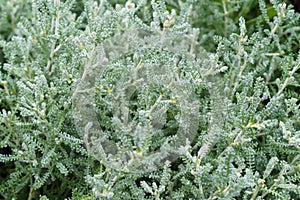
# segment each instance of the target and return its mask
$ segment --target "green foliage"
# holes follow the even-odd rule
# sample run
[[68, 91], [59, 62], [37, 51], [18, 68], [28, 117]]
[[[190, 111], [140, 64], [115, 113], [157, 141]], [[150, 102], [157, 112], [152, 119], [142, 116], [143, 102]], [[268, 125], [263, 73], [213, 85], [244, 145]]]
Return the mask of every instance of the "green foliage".
[[0, 199], [225, 199], [298, 199], [300, 195], [300, 122], [299, 96], [300, 91], [299, 16], [288, 3], [273, 0], [269, 1], [238, 0], [172, 1], [139, 0], [117, 1], [72, 1], [13, 0], [0, 2]]

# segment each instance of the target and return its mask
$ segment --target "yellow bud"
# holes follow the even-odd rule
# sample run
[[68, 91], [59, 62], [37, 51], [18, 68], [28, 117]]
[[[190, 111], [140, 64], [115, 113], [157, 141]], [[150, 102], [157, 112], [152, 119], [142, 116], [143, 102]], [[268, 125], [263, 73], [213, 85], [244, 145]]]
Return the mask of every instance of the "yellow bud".
[[30, 72], [29, 71], [28, 67], [25, 67], [23, 68], [26, 73]]
[[173, 97], [170, 99], [170, 103], [175, 104], [177, 102], [177, 98], [176, 97]]

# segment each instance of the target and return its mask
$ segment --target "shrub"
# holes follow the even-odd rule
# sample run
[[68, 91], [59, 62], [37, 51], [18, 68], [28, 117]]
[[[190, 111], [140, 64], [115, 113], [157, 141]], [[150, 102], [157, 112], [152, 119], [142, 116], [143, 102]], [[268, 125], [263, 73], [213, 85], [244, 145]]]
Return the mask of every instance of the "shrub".
[[0, 40], [0, 108], [0, 198], [9, 199], [210, 199], [295, 199], [300, 196], [300, 161], [299, 150], [300, 146], [299, 77], [300, 60], [299, 51], [299, 16], [288, 2], [247, 0], [241, 1], [214, 0], [210, 1], [157, 1], [153, 0], [121, 1], [75, 1], [69, 0], [40, 1], [13, 0], [0, 2]]

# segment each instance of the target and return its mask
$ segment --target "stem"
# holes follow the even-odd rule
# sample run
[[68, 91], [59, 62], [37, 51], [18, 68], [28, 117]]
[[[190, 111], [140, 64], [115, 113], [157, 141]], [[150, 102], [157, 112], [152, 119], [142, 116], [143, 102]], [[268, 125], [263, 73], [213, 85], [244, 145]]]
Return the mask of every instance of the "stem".
[[261, 187], [261, 186], [257, 184], [257, 186], [253, 194], [254, 195], [252, 195], [250, 200], [255, 200]]
[[274, 34], [277, 30], [279, 28], [279, 24], [277, 22], [271, 31], [271, 35], [270, 33], [271, 36], [274, 35]]
[[[59, 35], [59, 24], [60, 14], [59, 12], [60, 0], [54, 0], [54, 4], [57, 8], [56, 14], [53, 16], [52, 17], [51, 27], [50, 32], [52, 33], [54, 28], [54, 35], [57, 36]], [[47, 62], [46, 71], [50, 72], [49, 73], [50, 76], [55, 68], [51, 69], [51, 63], [55, 53], [59, 50], [60, 46], [56, 47], [56, 40], [51, 44], [51, 48], [50, 57]]]
[[286, 79], [284, 83], [280, 89], [277, 93], [277, 96], [281, 94], [286, 87], [287, 87], [291, 80], [294, 74], [300, 67], [300, 63], [293, 68], [293, 69], [289, 74], [291, 75], [287, 78]]
[[227, 18], [228, 12], [226, 6], [226, 0], [222, 0], [223, 9], [224, 13], [224, 26], [225, 30], [224, 31], [224, 35], [227, 36], [227, 27], [228, 23]]
[[235, 82], [233, 90], [232, 95], [234, 95], [236, 91], [239, 84], [239, 81], [242, 77], [243, 72], [245, 69], [248, 62], [246, 61], [248, 60], [245, 60], [239, 71], [237, 78]]
[[29, 195], [28, 194], [28, 199], [26, 200], [31, 200], [33, 198], [33, 194], [35, 190], [32, 188], [30, 188]]
[[161, 93], [160, 95], [153, 106], [151, 106], [150, 110], [148, 112], [149, 116], [150, 115], [160, 102], [162, 98], [163, 95]]

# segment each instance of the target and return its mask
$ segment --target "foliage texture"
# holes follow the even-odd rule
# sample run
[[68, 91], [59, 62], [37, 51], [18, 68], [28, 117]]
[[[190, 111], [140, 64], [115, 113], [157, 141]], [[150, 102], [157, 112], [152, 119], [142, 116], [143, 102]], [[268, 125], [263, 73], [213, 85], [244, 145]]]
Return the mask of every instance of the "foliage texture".
[[[289, 2], [244, 0], [205, 0], [201, 1], [191, 0], [172, 1], [140, 0], [117, 1], [67, 0], [13, 0], [0, 2], [0, 187], [0, 199], [212, 199], [252, 199], [300, 199], [300, 111], [299, 107], [300, 91], [300, 59], [299, 46], [300, 16]], [[109, 144], [108, 140], [114, 143], [109, 152], [102, 148]]]

